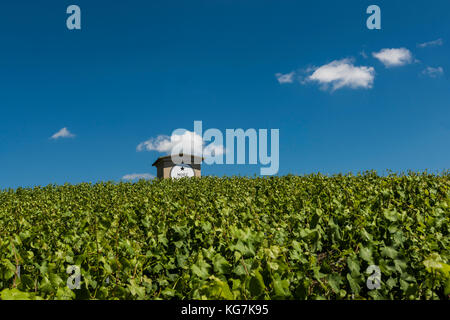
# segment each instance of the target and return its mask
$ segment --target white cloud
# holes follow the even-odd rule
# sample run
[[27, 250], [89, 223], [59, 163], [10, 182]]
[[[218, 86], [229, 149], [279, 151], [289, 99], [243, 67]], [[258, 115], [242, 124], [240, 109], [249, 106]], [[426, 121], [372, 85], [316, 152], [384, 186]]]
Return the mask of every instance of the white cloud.
[[385, 48], [378, 52], [373, 52], [372, 55], [383, 63], [387, 68], [391, 67], [402, 66], [411, 63], [413, 60], [411, 52], [405, 48], [390, 48], [392, 49]]
[[350, 59], [344, 59], [342, 60], [335, 60], [330, 63], [315, 69], [311, 75], [307, 77], [307, 81], [315, 81], [322, 85], [325, 90], [328, 86], [332, 86], [333, 91], [341, 88], [348, 87], [353, 89], [362, 88], [372, 88], [375, 72], [374, 67], [360, 66], [354, 66]]
[[165, 135], [161, 135], [156, 138], [152, 138], [139, 144], [137, 147], [137, 151], [141, 151], [145, 150], [150, 151], [167, 152], [170, 151], [173, 145], [173, 141], [172, 141], [171, 137]]
[[137, 180], [144, 179], [149, 180], [154, 178], [154, 176], [150, 174], [146, 173], [138, 174], [140, 173], [135, 173], [131, 174], [128, 174], [123, 176], [122, 179], [125, 180]]
[[435, 78], [439, 76], [443, 75], [444, 71], [442, 67], [432, 68], [434, 67], [428, 67], [422, 71], [422, 74], [426, 75], [430, 77]]
[[68, 138], [72, 138], [76, 136], [70, 132], [66, 127], [64, 127], [50, 137], [50, 139]]
[[421, 48], [430, 47], [439, 46], [443, 45], [443, 39], [439, 38], [439, 39], [427, 42], [422, 43], [417, 45], [417, 46]]
[[216, 156], [224, 154], [225, 150], [223, 146], [212, 143], [208, 144], [203, 150], [203, 155], [204, 157], [208, 157], [213, 155], [217, 155]]
[[295, 73], [293, 70], [292, 72], [285, 74], [280, 73], [276, 73], [275, 75], [277, 79], [280, 84], [291, 83], [294, 81], [294, 77]]
[[213, 152], [215, 156], [223, 154], [225, 151], [224, 147], [213, 142], [206, 146], [205, 147], [205, 142], [201, 136], [192, 131], [185, 130], [185, 132], [181, 134], [172, 134], [170, 137], [165, 135], [160, 135], [156, 138], [152, 138], [139, 144], [137, 147], [137, 151], [157, 151], [163, 153], [172, 154], [172, 150], [175, 154], [179, 150], [183, 150], [184, 153], [206, 157], [212, 155]]

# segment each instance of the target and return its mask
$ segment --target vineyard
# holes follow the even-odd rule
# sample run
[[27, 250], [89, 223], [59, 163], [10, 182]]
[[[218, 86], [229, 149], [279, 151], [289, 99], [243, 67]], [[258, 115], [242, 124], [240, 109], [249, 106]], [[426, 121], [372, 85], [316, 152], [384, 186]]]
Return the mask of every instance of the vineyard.
[[[418, 299], [450, 299], [450, 181], [449, 172], [438, 175], [423, 173], [393, 174], [382, 177], [371, 171], [361, 174], [324, 176], [320, 174], [263, 178], [231, 177], [227, 178], [207, 177], [190, 179], [142, 181], [134, 183], [106, 183], [52, 186], [0, 191], [0, 299]], [[371, 271], [378, 268], [380, 276]]]

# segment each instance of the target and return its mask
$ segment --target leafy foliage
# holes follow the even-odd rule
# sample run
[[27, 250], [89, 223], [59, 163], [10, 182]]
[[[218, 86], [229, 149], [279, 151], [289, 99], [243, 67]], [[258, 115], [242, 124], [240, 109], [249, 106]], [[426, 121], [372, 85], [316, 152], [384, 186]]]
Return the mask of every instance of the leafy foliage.
[[[0, 192], [0, 299], [421, 299], [447, 299], [450, 292], [450, 252], [449, 227], [450, 185], [448, 172], [441, 175], [417, 174], [379, 176], [372, 171], [363, 174], [325, 176], [320, 174], [263, 178], [204, 178], [128, 183], [104, 183], [38, 187]], [[370, 264], [379, 266], [382, 275], [380, 289], [368, 290], [366, 270]], [[66, 269], [71, 265], [79, 266], [81, 273], [80, 289], [68, 289]]]

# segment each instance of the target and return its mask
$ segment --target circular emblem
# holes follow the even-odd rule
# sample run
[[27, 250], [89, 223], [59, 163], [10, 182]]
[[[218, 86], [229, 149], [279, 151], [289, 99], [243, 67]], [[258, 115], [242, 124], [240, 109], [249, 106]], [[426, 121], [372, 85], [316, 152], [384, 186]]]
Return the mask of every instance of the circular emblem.
[[192, 167], [190, 165], [186, 164], [180, 164], [173, 167], [172, 168], [170, 174], [171, 178], [175, 178], [176, 179], [186, 177], [194, 177], [194, 171]]

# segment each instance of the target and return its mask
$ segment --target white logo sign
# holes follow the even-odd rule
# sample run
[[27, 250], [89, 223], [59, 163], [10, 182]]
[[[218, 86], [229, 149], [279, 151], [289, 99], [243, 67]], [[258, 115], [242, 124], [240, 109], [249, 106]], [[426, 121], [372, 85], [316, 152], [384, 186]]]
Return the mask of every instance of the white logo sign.
[[194, 171], [192, 167], [190, 165], [186, 164], [178, 164], [180, 165], [175, 165], [171, 170], [170, 174], [171, 178], [178, 179], [178, 178], [187, 177], [194, 177]]

